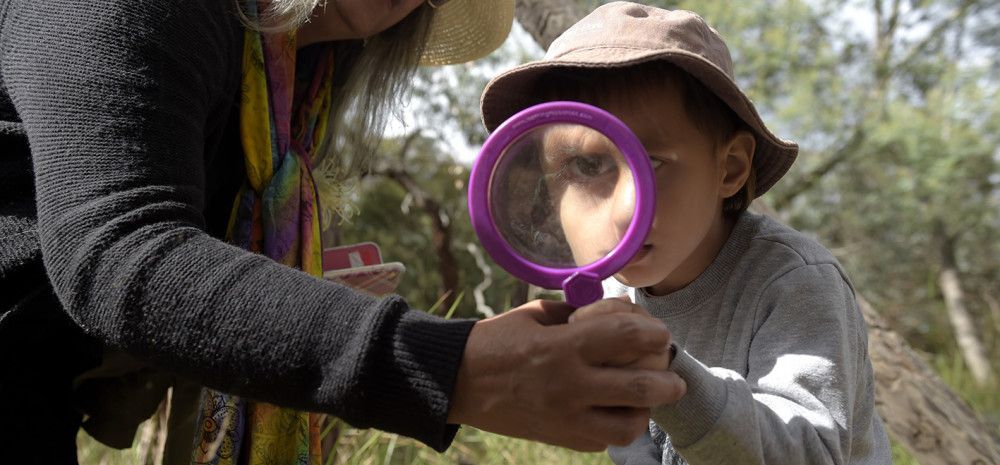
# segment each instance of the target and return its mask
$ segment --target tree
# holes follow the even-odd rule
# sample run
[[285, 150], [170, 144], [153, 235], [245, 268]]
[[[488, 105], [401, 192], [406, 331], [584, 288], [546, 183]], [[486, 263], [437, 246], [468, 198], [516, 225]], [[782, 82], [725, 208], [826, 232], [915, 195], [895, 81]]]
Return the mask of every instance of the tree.
[[[468, 218], [466, 202], [469, 168], [465, 162], [458, 160], [456, 144], [480, 144], [483, 139], [477, 104], [479, 94], [487, 81], [488, 71], [472, 66], [456, 65], [442, 68], [423, 68], [418, 71], [404, 118], [380, 148], [380, 155], [351, 196], [359, 213], [338, 226], [343, 243], [374, 241], [382, 247], [384, 259], [404, 262], [408, 269], [398, 290], [412, 306], [425, 309], [437, 308], [439, 315], [457, 305], [454, 315], [464, 317], [487, 315], [496, 308], [510, 308], [517, 281], [468, 248], [478, 243]], [[476, 289], [486, 275], [491, 276], [490, 289]], [[474, 298], [463, 298], [470, 292]]]

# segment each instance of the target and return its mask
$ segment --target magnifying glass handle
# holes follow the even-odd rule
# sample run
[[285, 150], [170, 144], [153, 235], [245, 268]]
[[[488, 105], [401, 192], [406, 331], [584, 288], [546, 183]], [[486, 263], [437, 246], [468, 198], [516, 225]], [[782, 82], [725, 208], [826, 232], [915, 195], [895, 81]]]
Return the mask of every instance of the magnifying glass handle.
[[573, 306], [578, 308], [587, 305], [596, 301], [603, 297], [603, 289], [599, 276], [584, 272], [576, 272], [562, 282], [562, 286], [565, 296], [566, 302]]

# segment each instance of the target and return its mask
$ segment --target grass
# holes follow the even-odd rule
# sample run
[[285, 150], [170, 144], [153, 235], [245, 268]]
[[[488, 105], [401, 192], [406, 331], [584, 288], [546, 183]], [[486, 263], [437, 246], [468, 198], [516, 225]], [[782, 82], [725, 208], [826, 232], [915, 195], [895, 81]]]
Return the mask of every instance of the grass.
[[373, 430], [348, 430], [338, 443], [337, 454], [333, 463], [339, 465], [405, 465], [472, 464], [481, 465], [554, 464], [611, 465], [610, 461], [605, 453], [581, 453], [518, 439], [509, 438], [463, 426], [452, 446], [443, 454], [439, 454], [414, 440], [396, 435]]
[[[442, 464], [479, 465], [553, 464], [608, 465], [612, 463], [605, 453], [582, 453], [529, 441], [505, 437], [464, 426], [446, 453], [440, 454], [412, 439], [376, 430], [361, 430], [347, 427], [341, 434], [334, 453], [325, 465], [437, 465]], [[996, 395], [1000, 388], [1000, 380], [996, 379], [988, 385], [982, 386], [976, 384], [960, 355], [956, 352], [931, 356], [931, 363], [942, 378], [957, 394], [965, 400], [1000, 433], [1000, 396]], [[140, 461], [139, 437], [131, 449], [119, 451], [105, 447], [81, 431], [78, 437], [79, 458], [81, 465], [138, 465]], [[916, 459], [901, 445], [893, 440], [892, 445], [893, 464], [898, 465], [919, 465]], [[449, 318], [465, 296], [461, 293], [445, 314]], [[443, 298], [429, 310], [434, 314], [444, 300]], [[993, 368], [1000, 379], [1000, 362]]]
[[[505, 437], [463, 426], [452, 446], [444, 454], [440, 454], [412, 439], [375, 430], [346, 429], [337, 444], [336, 453], [330, 463], [340, 465], [428, 465], [449, 464], [472, 465], [557, 464], [610, 465], [610, 461], [605, 453], [581, 453], [533, 442]], [[957, 353], [935, 355], [930, 362], [949, 386], [995, 427], [1000, 423], [1000, 396], [996, 395], [1000, 387], [997, 381], [985, 386], [977, 385]], [[98, 443], [81, 431], [78, 440], [80, 465], [133, 465], [139, 463], [138, 446], [121, 451], [108, 448]], [[919, 465], [918, 461], [904, 448], [893, 440], [892, 449], [894, 465]]]
[[992, 367], [994, 375], [992, 382], [984, 385], [978, 385], [956, 349], [954, 352], [936, 355], [932, 360], [932, 365], [945, 382], [950, 387], [992, 426], [996, 432], [1000, 434], [1000, 383], [1000, 364], [994, 357]]
[[[591, 465], [611, 465], [612, 463], [605, 453], [582, 453], [528, 441], [506, 437], [463, 426], [452, 445], [444, 454], [440, 454], [415, 440], [401, 436], [376, 430], [364, 430], [349, 428], [343, 432], [336, 448], [336, 453], [327, 463], [334, 465], [443, 465], [450, 464], [473, 465], [568, 464]], [[103, 446], [81, 431], [78, 437], [80, 465], [139, 465], [138, 447], [120, 451]]]
[[93, 439], [85, 432], [81, 429], [77, 435], [78, 458], [80, 465], [136, 465], [140, 463], [138, 446], [135, 442], [132, 448], [123, 450], [118, 450], [105, 446]]

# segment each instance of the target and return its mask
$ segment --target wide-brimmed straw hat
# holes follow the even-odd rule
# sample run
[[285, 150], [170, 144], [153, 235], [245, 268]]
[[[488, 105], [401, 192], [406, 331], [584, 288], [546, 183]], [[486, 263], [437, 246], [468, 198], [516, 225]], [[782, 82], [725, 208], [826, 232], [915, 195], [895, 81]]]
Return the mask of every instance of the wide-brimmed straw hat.
[[756, 169], [755, 195], [762, 195], [790, 168], [798, 153], [798, 144], [778, 138], [763, 123], [751, 100], [742, 92], [734, 80], [732, 59], [723, 39], [695, 13], [677, 10], [673, 11], [627, 2], [615, 2], [601, 6], [570, 28], [553, 42], [543, 59], [516, 67], [494, 78], [485, 88], [481, 101], [483, 121], [488, 130], [492, 131], [510, 116], [536, 102], [540, 96], [534, 94], [536, 84], [550, 72], [557, 71], [622, 68], [656, 60], [666, 61], [687, 72], [715, 94], [739, 116], [755, 134], [757, 142], [753, 163]]
[[515, 0], [428, 0], [428, 4], [436, 10], [430, 28], [428, 39], [420, 61], [420, 65], [441, 65], [461, 63], [477, 59], [490, 53], [503, 43], [510, 31], [514, 15]]

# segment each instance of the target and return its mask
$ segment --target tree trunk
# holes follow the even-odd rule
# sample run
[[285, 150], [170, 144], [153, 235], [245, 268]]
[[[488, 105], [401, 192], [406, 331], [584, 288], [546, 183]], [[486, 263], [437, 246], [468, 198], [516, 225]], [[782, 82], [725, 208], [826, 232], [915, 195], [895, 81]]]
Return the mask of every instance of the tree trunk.
[[572, 25], [584, 17], [586, 12], [573, 0], [518, 0], [515, 11], [516, 19], [521, 25], [543, 49], [547, 50], [553, 40]]
[[429, 196], [411, 176], [404, 169], [375, 170], [375, 174], [381, 175], [393, 180], [402, 187], [413, 197], [415, 205], [422, 210], [430, 217], [432, 226], [432, 244], [435, 252], [438, 257], [438, 271], [442, 279], [442, 306], [445, 311], [449, 310], [455, 302], [458, 285], [458, 268], [455, 256], [451, 249], [452, 239], [451, 224], [445, 220], [445, 213], [439, 202]]
[[[876, 408], [886, 424], [890, 434], [913, 454], [922, 465], [967, 464], [1000, 464], [1000, 437], [963, 401], [948, 388], [940, 378], [900, 336], [888, 328], [876, 311], [859, 295], [858, 299], [869, 328], [869, 351], [873, 364], [876, 381]], [[529, 34], [545, 49], [564, 30], [585, 15], [575, 0], [518, 0], [517, 19]], [[773, 209], [760, 202], [754, 202], [754, 210], [777, 217]]]
[[884, 321], [864, 299], [858, 298], [859, 302], [869, 328], [869, 351], [873, 364], [876, 382], [876, 407], [892, 437], [905, 446], [922, 465], [978, 464], [1000, 464], [1000, 439], [992, 428], [982, 421], [970, 407], [947, 387], [930, 366], [897, 334], [887, 327]]
[[457, 297], [456, 293], [458, 288], [458, 266], [455, 256], [451, 251], [452, 237], [452, 231], [449, 223], [445, 223], [442, 210], [437, 202], [431, 202], [427, 211], [432, 217], [432, 222], [434, 226], [433, 239], [433, 245], [438, 258], [438, 267], [442, 280], [443, 292], [446, 296], [442, 302], [443, 311], [447, 312], [454, 304]]
[[511, 308], [515, 308], [528, 302], [529, 287], [528, 283], [524, 281], [519, 279], [516, 284], [515, 289], [511, 297]]
[[955, 237], [947, 233], [944, 225], [939, 219], [935, 224], [935, 235], [940, 248], [941, 269], [938, 278], [939, 285], [945, 301], [946, 310], [954, 332], [957, 343], [964, 360], [976, 382], [981, 385], [986, 384], [992, 376], [991, 366], [984, 347], [977, 334], [975, 324], [965, 305], [965, 298], [959, 277], [957, 261], [955, 255]]
[[430, 217], [432, 229], [432, 245], [438, 258], [438, 272], [442, 279], [442, 286], [440, 290], [442, 307], [446, 311], [450, 310], [456, 299], [456, 292], [459, 285], [458, 266], [456, 258], [451, 248], [453, 239], [450, 218], [440, 202], [430, 196], [411, 175], [405, 168], [405, 160], [412, 146], [422, 135], [419, 130], [410, 133], [405, 137], [401, 146], [395, 154], [394, 159], [399, 161], [402, 167], [396, 168], [389, 166], [376, 167], [370, 174], [384, 177], [395, 182], [405, 190], [412, 198], [415, 205]]

